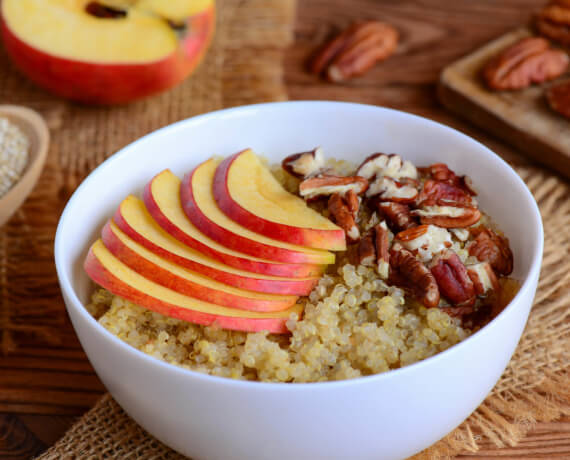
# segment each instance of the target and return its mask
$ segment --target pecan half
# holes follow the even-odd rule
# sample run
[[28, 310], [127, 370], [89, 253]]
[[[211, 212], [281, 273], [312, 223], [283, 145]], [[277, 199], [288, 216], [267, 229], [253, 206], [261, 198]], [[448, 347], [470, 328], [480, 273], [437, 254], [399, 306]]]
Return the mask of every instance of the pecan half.
[[417, 206], [432, 206], [436, 205], [443, 206], [473, 206], [474, 201], [469, 193], [458, 187], [449, 183], [430, 179], [428, 179], [424, 184], [417, 200]]
[[282, 162], [282, 168], [290, 174], [296, 177], [303, 178], [316, 174], [324, 168], [325, 164], [325, 160], [323, 150], [320, 146], [311, 151], [298, 153], [286, 157]]
[[356, 222], [355, 217], [349, 206], [341, 193], [335, 193], [329, 198], [328, 207], [332, 220], [344, 230], [349, 242], [357, 242], [360, 238], [360, 232]]
[[481, 213], [477, 208], [469, 207], [439, 206], [425, 206], [424, 208], [411, 211], [411, 214], [419, 216], [422, 224], [431, 224], [446, 228], [461, 228], [470, 226], [478, 222], [481, 217]]
[[466, 175], [460, 176], [453, 171], [444, 163], [437, 163], [425, 168], [418, 168], [421, 172], [430, 176], [433, 180], [450, 184], [463, 190], [473, 196], [477, 195], [470, 178]]
[[358, 260], [359, 264], [366, 266], [374, 266], [376, 259], [376, 252], [374, 238], [371, 232], [361, 238], [358, 248]]
[[472, 305], [475, 301], [475, 289], [472, 281], [468, 274], [467, 270], [455, 252], [448, 250], [436, 258], [432, 264], [431, 271], [437, 282], [441, 294], [454, 305], [461, 306], [467, 306]]
[[536, 28], [540, 34], [564, 45], [570, 45], [570, 3], [566, 0], [556, 0], [551, 2], [539, 12], [535, 19]]
[[446, 229], [431, 225], [420, 225], [420, 226], [405, 230], [395, 235], [395, 241], [399, 242], [404, 247], [419, 257], [422, 262], [428, 262], [436, 255], [452, 246], [451, 234]]
[[566, 117], [570, 119], [570, 79], [562, 82], [551, 85], [546, 91], [546, 97], [549, 105], [553, 110]]
[[329, 81], [340, 82], [363, 74], [377, 62], [385, 59], [393, 53], [398, 43], [398, 33], [394, 27], [378, 21], [367, 21], [353, 24], [326, 45], [314, 56], [310, 69], [312, 73], [317, 74], [325, 73]]
[[391, 201], [403, 203], [411, 203], [415, 201], [419, 192], [414, 186], [404, 184], [386, 176], [381, 176], [371, 183], [366, 193], [366, 197], [376, 197], [382, 201]]
[[475, 235], [475, 239], [467, 247], [470, 255], [475, 257], [482, 262], [488, 262], [497, 273], [506, 276], [513, 272], [513, 255], [507, 238], [498, 235], [493, 231], [487, 228], [482, 227], [471, 229], [471, 233]]
[[481, 296], [486, 294], [489, 291], [499, 291], [499, 282], [492, 268], [488, 262], [480, 262], [482, 263], [467, 265], [466, 267], [468, 275], [473, 283], [476, 294]]
[[403, 178], [417, 179], [418, 175], [417, 169], [410, 161], [404, 160], [398, 155], [394, 154], [375, 153], [365, 159], [357, 169], [356, 175], [367, 179], [378, 178], [384, 176], [399, 180]]
[[390, 252], [390, 266], [397, 276], [393, 277], [391, 272], [390, 279], [410, 290], [414, 295], [425, 307], [430, 308], [436, 307], [439, 303], [440, 297], [439, 289], [436, 281], [431, 271], [410, 252], [402, 247], [398, 244], [394, 244]]
[[549, 43], [546, 39], [538, 37], [529, 37], [521, 40], [505, 50], [489, 62], [484, 68], [483, 76], [487, 84], [491, 89], [500, 90], [512, 90], [525, 88], [534, 83], [540, 83], [556, 78], [566, 71], [569, 61], [568, 55], [562, 51], [549, 48]]
[[406, 204], [391, 202], [379, 202], [377, 205], [378, 213], [384, 217], [389, 227], [392, 231], [397, 232], [414, 227], [418, 225], [417, 219], [411, 213], [410, 207]]
[[308, 200], [321, 196], [326, 196], [334, 194], [346, 194], [350, 189], [358, 195], [366, 191], [368, 187], [368, 181], [364, 178], [356, 176], [347, 177], [343, 176], [326, 175], [325, 174], [303, 180], [299, 186], [299, 191], [301, 196]]
[[390, 266], [389, 264], [390, 260], [389, 247], [389, 234], [386, 226], [382, 224], [379, 224], [374, 227], [375, 238], [376, 260], [377, 270], [380, 277], [385, 280], [388, 279]]

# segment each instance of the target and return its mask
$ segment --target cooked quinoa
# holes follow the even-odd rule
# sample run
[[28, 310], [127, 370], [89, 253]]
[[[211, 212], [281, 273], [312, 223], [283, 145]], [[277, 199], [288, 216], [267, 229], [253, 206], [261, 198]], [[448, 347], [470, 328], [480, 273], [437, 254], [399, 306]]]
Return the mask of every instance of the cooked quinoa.
[[347, 379], [379, 373], [411, 364], [440, 352], [459, 342], [469, 335], [469, 331], [460, 327], [460, 322], [439, 309], [427, 309], [412, 299], [408, 300], [401, 289], [387, 285], [378, 279], [374, 270], [360, 265], [357, 269], [348, 263], [340, 266], [336, 273], [324, 275], [308, 297], [301, 299], [305, 306], [303, 319], [291, 317], [287, 324], [292, 336], [274, 335], [262, 332], [254, 333], [237, 332], [202, 326], [170, 318], [143, 308], [101, 289], [97, 290], [87, 308], [104, 327], [130, 345], [154, 357], [185, 368], [204, 373], [238, 379], [271, 382], [311, 382]]

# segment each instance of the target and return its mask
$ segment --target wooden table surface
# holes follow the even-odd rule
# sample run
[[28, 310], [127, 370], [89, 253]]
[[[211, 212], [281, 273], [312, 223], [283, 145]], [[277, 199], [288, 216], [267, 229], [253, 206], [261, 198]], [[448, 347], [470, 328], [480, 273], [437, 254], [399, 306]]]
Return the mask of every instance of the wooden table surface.
[[[290, 99], [324, 99], [360, 102], [396, 108], [418, 114], [452, 126], [482, 142], [509, 161], [522, 164], [525, 160], [514, 149], [446, 112], [437, 101], [435, 88], [440, 71], [444, 66], [493, 38], [529, 20], [530, 16], [543, 2], [526, 0], [299, 0], [294, 44], [285, 57], [285, 76]], [[26, 459], [38, 454], [54, 443], [77, 418], [93, 405], [104, 389], [92, 370], [68, 325], [61, 328], [61, 342], [66, 344], [64, 350], [60, 347], [24, 350], [17, 356], [4, 352], [0, 358], [0, 459]], [[396, 25], [403, 37], [397, 54], [362, 77], [343, 85], [329, 84], [307, 73], [304, 64], [318, 45], [330, 35], [356, 19], [379, 18]], [[477, 454], [461, 455], [462, 460], [486, 458], [507, 459], [570, 459], [570, 417], [553, 423], [539, 423], [518, 446], [498, 449], [486, 442]], [[38, 382], [51, 382], [44, 386]]]

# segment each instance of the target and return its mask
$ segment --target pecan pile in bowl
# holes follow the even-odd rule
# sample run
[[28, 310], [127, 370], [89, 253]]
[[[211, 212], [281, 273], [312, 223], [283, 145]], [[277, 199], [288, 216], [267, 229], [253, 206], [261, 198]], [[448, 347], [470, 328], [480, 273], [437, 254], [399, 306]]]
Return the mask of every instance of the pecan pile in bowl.
[[504, 306], [500, 299], [502, 287], [508, 285], [512, 291], [512, 280], [507, 278], [513, 271], [513, 258], [508, 239], [499, 231], [486, 214], [479, 209], [476, 190], [469, 176], [457, 174], [442, 162], [419, 168], [395, 154], [374, 153], [354, 169], [334, 167], [334, 163], [326, 161], [321, 147], [312, 151], [291, 155], [283, 160], [282, 168], [297, 179], [297, 193], [345, 230], [349, 247], [347, 254], [352, 264], [375, 268], [378, 278], [388, 284], [402, 289], [426, 308], [439, 308], [453, 317], [460, 318], [464, 327], [480, 326], [496, 315]]

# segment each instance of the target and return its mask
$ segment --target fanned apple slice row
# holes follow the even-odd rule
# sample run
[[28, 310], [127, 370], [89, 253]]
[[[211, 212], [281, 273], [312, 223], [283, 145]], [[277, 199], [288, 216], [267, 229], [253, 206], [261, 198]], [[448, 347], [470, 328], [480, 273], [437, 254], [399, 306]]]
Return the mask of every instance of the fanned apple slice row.
[[180, 197], [184, 211], [189, 220], [201, 231], [224, 246], [255, 256], [261, 256], [271, 260], [277, 260], [283, 262], [312, 263], [329, 264], [334, 263], [335, 256], [331, 252], [303, 247], [281, 242], [252, 231], [238, 224], [221, 211], [213, 198], [212, 189], [215, 172], [221, 160], [211, 159], [200, 165], [191, 172], [185, 175], [180, 188]]
[[137, 243], [120, 230], [113, 221], [109, 221], [102, 230], [102, 240], [106, 247], [113, 255], [130, 268], [146, 278], [163, 286], [187, 296], [219, 305], [251, 311], [279, 311], [287, 309], [296, 303], [297, 297], [261, 293], [239, 289], [214, 280], [184, 268], [157, 255]]
[[287, 333], [286, 322], [292, 313], [301, 314], [302, 306], [297, 304], [290, 308], [279, 312], [254, 312], [225, 307], [186, 296], [151, 281], [134, 271], [115, 257], [105, 246], [101, 240], [97, 240], [90, 249], [84, 264], [85, 270], [95, 282], [116, 295], [124, 298], [136, 304], [166, 316], [202, 325], [216, 325], [221, 328], [251, 332], [265, 330], [274, 333]]
[[287, 295], [307, 295], [318, 282], [319, 277], [295, 278], [278, 277], [248, 272], [224, 264], [184, 244], [165, 231], [152, 217], [141, 200], [133, 196], [128, 196], [119, 206], [114, 216], [114, 220], [118, 227], [132, 239], [154, 253], [177, 264], [220, 282], [246, 290], [268, 293]]
[[146, 186], [143, 192], [143, 199], [148, 210], [161, 227], [173, 236], [187, 245], [225, 264], [251, 272], [259, 273], [277, 276], [294, 277], [319, 276], [324, 270], [324, 266], [315, 264], [294, 264], [271, 261], [251, 256], [226, 247], [213, 240], [199, 230], [187, 217], [183, 210], [180, 198], [180, 179], [169, 170], [165, 170], [154, 177]]
[[329, 250], [346, 250], [346, 243], [344, 231], [319, 213], [312, 209], [301, 199], [285, 190], [277, 180], [252, 151], [248, 149], [227, 158], [220, 163], [215, 173], [213, 189], [215, 199], [219, 207], [230, 219], [255, 232], [260, 233], [270, 238], [298, 245]]

